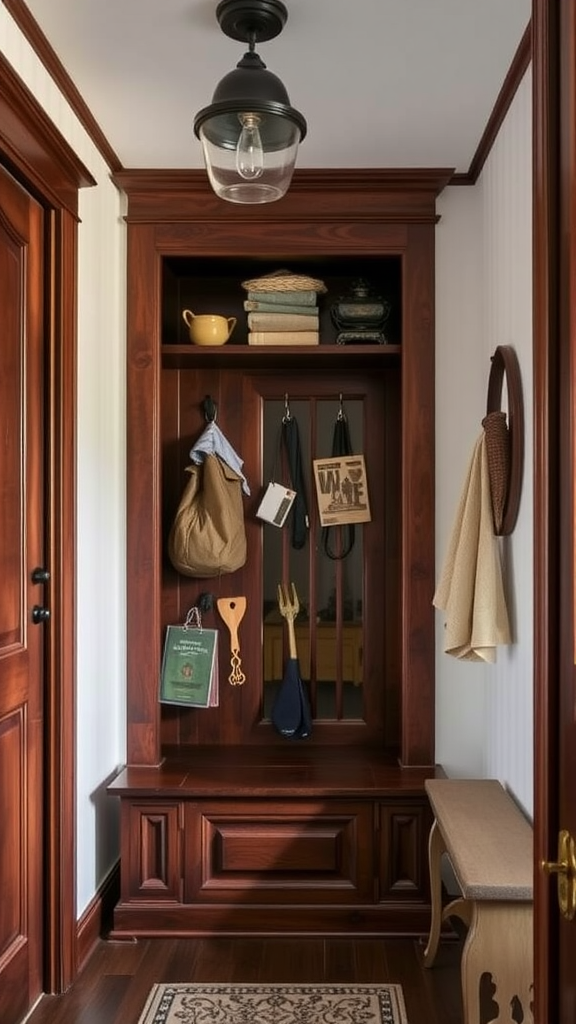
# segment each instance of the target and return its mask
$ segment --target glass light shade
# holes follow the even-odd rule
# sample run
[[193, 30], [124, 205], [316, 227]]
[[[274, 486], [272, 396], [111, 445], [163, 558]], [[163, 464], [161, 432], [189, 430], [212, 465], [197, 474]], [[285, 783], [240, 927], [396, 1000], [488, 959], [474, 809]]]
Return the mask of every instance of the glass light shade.
[[195, 118], [194, 131], [202, 144], [204, 159], [211, 187], [220, 198], [242, 204], [266, 203], [280, 199], [289, 188], [300, 142], [306, 134], [306, 121], [300, 113], [290, 106], [288, 95], [281, 80], [268, 71], [256, 52], [245, 53], [234, 71], [225, 76], [216, 88], [212, 104], [199, 112]]
[[[261, 173], [256, 177], [244, 178], [237, 168], [237, 145], [242, 129], [241, 121], [237, 119], [236, 142], [223, 145], [213, 141], [218, 134], [218, 125], [229, 116], [225, 115], [208, 120], [200, 129], [200, 135], [206, 168], [212, 188], [220, 198], [237, 203], [265, 203], [280, 199], [289, 188], [296, 160], [300, 136], [298, 127], [283, 118], [279, 118], [281, 134], [276, 126], [270, 134], [266, 130], [272, 115], [261, 119], [259, 127], [263, 153], [263, 164]], [[272, 133], [277, 139], [282, 134], [282, 143], [273, 147], [267, 144], [267, 136]]]

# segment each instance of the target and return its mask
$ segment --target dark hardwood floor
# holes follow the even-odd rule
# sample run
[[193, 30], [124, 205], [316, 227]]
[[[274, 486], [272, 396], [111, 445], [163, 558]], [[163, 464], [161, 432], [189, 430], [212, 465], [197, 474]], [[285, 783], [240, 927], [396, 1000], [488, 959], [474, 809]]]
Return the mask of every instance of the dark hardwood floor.
[[175, 938], [117, 942], [101, 940], [71, 989], [63, 996], [44, 996], [28, 1019], [27, 1024], [136, 1024], [152, 985], [157, 982], [167, 982], [358, 983], [394, 982], [402, 985], [409, 1024], [462, 1024], [460, 968], [461, 939], [442, 941], [434, 967], [428, 970], [422, 965], [424, 942], [417, 939], [396, 938], [378, 939], [307, 938], [265, 939], [241, 938], [179, 939]]

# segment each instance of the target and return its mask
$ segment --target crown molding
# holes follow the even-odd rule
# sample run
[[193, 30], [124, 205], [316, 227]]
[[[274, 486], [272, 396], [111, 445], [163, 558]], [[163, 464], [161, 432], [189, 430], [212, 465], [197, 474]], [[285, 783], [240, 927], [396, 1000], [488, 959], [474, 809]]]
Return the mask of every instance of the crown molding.
[[53, 201], [54, 206], [62, 206], [77, 217], [78, 211], [78, 188], [96, 185], [95, 179], [79, 159], [30, 91], [15, 72], [4, 56], [0, 53], [0, 147], [6, 166], [24, 176], [30, 189], [35, 189], [39, 195]]

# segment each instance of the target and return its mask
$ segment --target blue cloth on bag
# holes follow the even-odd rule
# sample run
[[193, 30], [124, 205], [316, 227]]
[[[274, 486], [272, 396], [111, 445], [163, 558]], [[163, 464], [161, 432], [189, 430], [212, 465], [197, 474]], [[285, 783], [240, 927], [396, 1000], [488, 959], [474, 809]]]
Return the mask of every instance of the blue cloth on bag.
[[212, 454], [216, 455], [240, 476], [242, 480], [242, 490], [246, 495], [250, 496], [250, 490], [246, 478], [242, 472], [243, 462], [215, 422], [210, 422], [199, 439], [195, 443], [189, 453], [190, 457], [195, 464], [202, 464], [206, 456]]

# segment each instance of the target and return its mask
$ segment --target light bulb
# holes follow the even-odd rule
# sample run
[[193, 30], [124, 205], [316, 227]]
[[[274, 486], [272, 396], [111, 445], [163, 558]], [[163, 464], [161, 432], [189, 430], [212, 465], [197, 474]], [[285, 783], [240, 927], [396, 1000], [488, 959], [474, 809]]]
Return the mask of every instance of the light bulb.
[[260, 116], [250, 113], [238, 114], [242, 127], [236, 149], [236, 167], [239, 174], [244, 180], [254, 180], [262, 175], [264, 168], [264, 155], [259, 128]]

